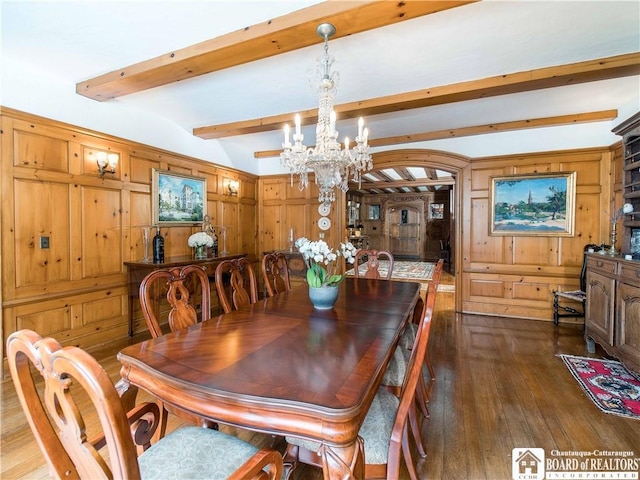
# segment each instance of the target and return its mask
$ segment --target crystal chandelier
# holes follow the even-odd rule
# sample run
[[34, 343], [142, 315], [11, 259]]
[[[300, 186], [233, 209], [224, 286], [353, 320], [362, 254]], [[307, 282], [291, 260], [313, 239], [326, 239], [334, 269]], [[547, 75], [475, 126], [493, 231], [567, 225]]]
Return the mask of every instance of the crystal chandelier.
[[368, 129], [364, 128], [364, 119], [360, 118], [358, 124], [358, 134], [355, 140], [356, 145], [350, 149], [348, 136], [344, 141], [344, 147], [337, 141], [338, 133], [335, 128], [336, 116], [334, 109], [334, 98], [339, 77], [338, 72], [330, 72], [335, 59], [328, 54], [328, 40], [335, 32], [335, 27], [327, 22], [317, 26], [317, 33], [324, 38], [324, 54], [319, 60], [320, 72], [318, 122], [316, 128], [316, 146], [307, 148], [303, 143], [303, 135], [300, 130], [300, 117], [298, 113], [295, 118], [295, 132], [292, 137], [294, 144], [290, 142], [290, 126], [285, 124], [283, 150], [281, 157], [281, 164], [290, 170], [292, 183], [295, 175], [299, 176], [299, 188], [302, 190], [308, 186], [308, 171], [314, 172], [316, 183], [319, 187], [319, 202], [327, 205], [335, 200], [335, 187], [339, 188], [345, 193], [348, 189], [349, 175], [354, 182], [360, 183], [362, 173], [372, 169], [372, 162], [368, 143]]

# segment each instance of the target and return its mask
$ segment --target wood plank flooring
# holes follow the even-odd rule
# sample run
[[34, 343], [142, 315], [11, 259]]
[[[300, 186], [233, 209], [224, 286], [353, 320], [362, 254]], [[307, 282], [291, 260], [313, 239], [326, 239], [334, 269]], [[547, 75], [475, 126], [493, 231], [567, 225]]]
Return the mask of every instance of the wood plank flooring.
[[[552, 450], [570, 451], [617, 450], [633, 451], [640, 458], [640, 422], [600, 412], [582, 392], [557, 355], [563, 353], [588, 356], [582, 337], [582, 325], [554, 325], [550, 322], [545, 322], [460, 314], [453, 313], [453, 292], [439, 292], [431, 331], [430, 350], [437, 377], [429, 407], [431, 415], [422, 426], [429, 456], [419, 460], [419, 475], [425, 479], [511, 479], [511, 450], [516, 447], [543, 448], [548, 456]], [[43, 458], [23, 416], [10, 379], [2, 383], [1, 432], [1, 479], [32, 479], [49, 478]], [[119, 365], [113, 351], [96, 356], [114, 380], [119, 377]], [[261, 446], [272, 441], [270, 436], [223, 428]], [[296, 472], [295, 479], [321, 480], [321, 471], [312, 467], [300, 467]], [[173, 417], [169, 429], [177, 428], [181, 422]], [[445, 273], [442, 283], [452, 283], [451, 277]], [[281, 441], [276, 446], [282, 451], [285, 444]], [[605, 356], [599, 348], [595, 356]]]

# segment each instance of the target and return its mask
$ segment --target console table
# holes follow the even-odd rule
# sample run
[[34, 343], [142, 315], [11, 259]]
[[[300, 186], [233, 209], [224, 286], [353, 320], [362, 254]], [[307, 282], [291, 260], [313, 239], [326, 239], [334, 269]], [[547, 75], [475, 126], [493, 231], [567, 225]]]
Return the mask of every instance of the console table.
[[598, 342], [608, 354], [617, 357], [631, 369], [640, 372], [640, 260], [626, 260], [621, 257], [604, 255], [594, 253], [587, 255], [585, 333], [588, 350], [593, 353], [595, 347], [594, 342]]
[[128, 270], [128, 286], [129, 308], [129, 337], [133, 337], [135, 303], [139, 297], [139, 288], [142, 281], [146, 275], [155, 270], [172, 268], [195, 264], [203, 266], [206, 270], [207, 274], [212, 282], [214, 281], [216, 267], [222, 260], [246, 257], [246, 253], [229, 255], [196, 260], [191, 256], [171, 257], [166, 259], [165, 263], [154, 263], [151, 261], [143, 261], [123, 262]]

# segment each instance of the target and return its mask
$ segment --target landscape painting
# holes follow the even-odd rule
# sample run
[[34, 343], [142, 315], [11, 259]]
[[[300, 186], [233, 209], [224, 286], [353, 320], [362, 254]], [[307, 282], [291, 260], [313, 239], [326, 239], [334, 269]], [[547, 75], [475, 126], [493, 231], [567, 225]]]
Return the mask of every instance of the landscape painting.
[[566, 173], [519, 175], [492, 177], [490, 196], [491, 213], [490, 218], [490, 235], [529, 236], [572, 236], [574, 232], [575, 172]]
[[206, 214], [206, 179], [195, 177], [154, 169], [152, 186], [153, 208], [153, 220], [155, 225], [186, 225], [201, 224]]

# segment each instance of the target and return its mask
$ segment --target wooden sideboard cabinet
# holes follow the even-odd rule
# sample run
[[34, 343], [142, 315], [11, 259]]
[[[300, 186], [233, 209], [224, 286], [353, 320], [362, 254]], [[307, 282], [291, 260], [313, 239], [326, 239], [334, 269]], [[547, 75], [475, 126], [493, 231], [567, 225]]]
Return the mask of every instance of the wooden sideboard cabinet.
[[587, 255], [586, 293], [587, 297], [585, 319], [585, 335], [590, 351], [593, 351], [593, 342], [599, 343], [608, 354], [618, 358], [630, 368], [640, 372], [640, 262], [635, 260], [627, 260], [617, 257], [610, 257], [596, 253]]

